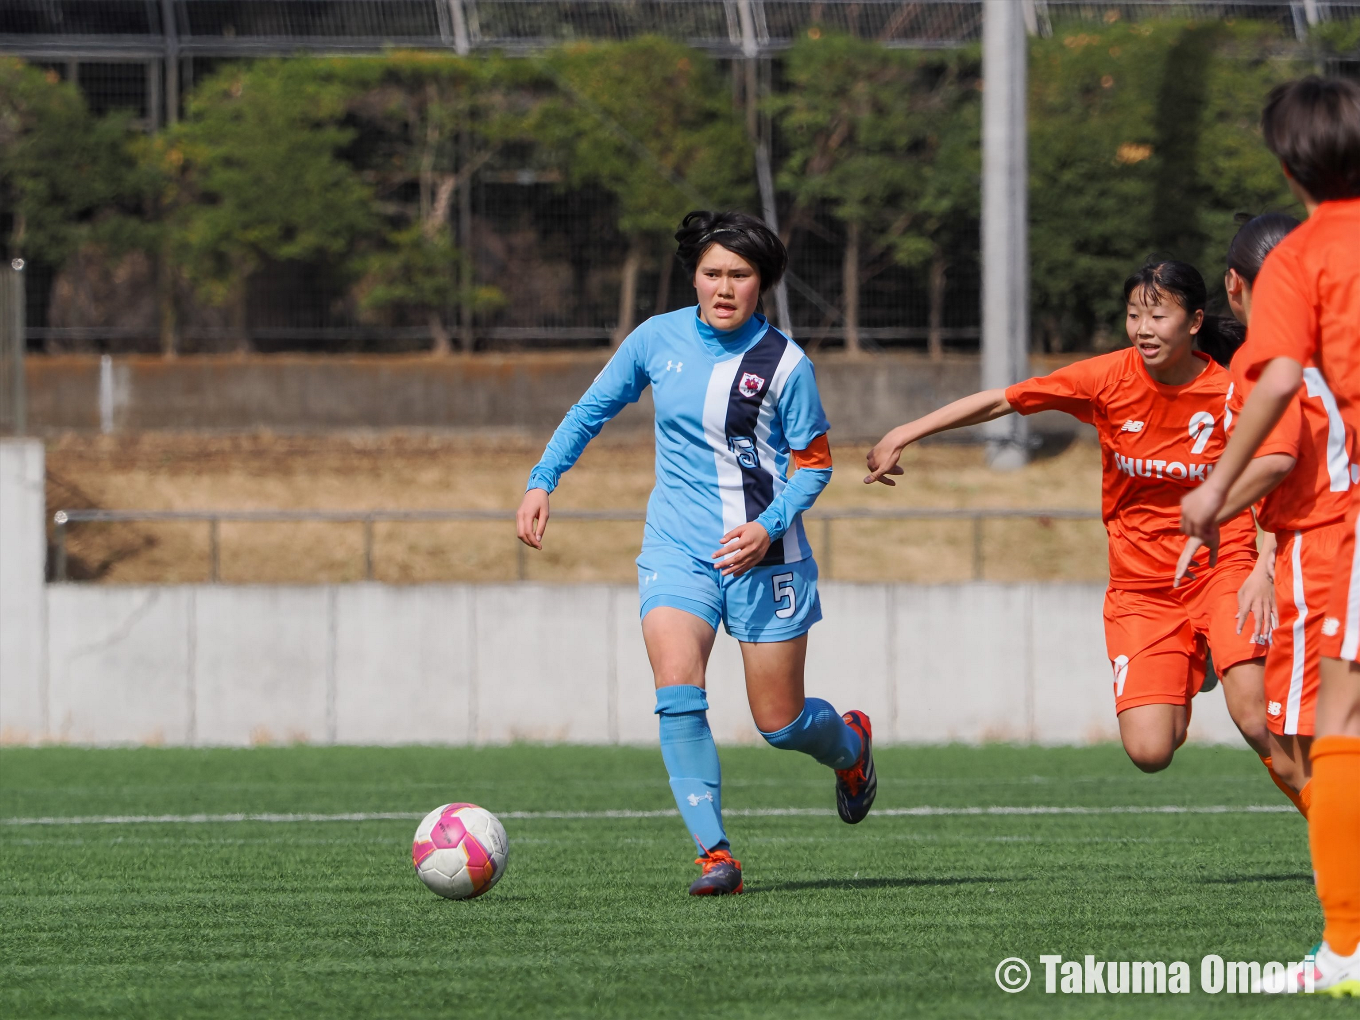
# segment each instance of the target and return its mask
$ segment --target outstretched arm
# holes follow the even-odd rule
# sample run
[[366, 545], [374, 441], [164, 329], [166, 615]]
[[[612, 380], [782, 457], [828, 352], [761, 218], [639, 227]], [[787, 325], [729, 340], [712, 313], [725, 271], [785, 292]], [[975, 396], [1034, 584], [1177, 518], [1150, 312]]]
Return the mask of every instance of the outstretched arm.
[[1014, 412], [1015, 408], [1007, 401], [1004, 389], [993, 389], [976, 393], [960, 399], [918, 419], [891, 430], [867, 455], [866, 459], [870, 473], [863, 480], [867, 484], [877, 481], [890, 486], [897, 484], [887, 475], [899, 475], [903, 472], [897, 461], [905, 447], [923, 438], [940, 432], [986, 422]]
[[517, 536], [527, 545], [540, 550], [549, 514], [549, 495], [558, 485], [562, 475], [574, 465], [590, 440], [598, 434], [604, 425], [628, 404], [636, 401], [649, 382], [644, 363], [643, 341], [636, 330], [624, 342], [579, 401], [570, 408], [550, 440], [539, 462], [531, 471], [525, 494], [517, 514]]

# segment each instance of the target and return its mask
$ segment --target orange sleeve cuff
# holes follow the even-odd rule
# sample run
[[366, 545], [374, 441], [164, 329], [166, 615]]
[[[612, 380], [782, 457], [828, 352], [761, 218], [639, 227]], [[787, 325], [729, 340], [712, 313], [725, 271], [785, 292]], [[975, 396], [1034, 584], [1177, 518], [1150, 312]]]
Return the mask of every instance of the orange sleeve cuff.
[[824, 469], [832, 467], [832, 458], [827, 435], [824, 433], [813, 440], [805, 449], [792, 451], [792, 457], [796, 469], [806, 468], [815, 469]]

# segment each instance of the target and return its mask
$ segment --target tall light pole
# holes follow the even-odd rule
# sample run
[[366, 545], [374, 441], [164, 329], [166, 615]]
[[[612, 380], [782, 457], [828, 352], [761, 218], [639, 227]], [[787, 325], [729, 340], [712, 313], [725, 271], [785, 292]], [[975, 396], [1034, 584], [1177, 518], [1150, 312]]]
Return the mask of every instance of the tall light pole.
[[[1028, 377], [1029, 320], [1028, 179], [1026, 102], [1027, 94], [1027, 40], [1024, 4], [1011, 0], [985, 0], [983, 34], [983, 77], [982, 296], [983, 300], [981, 385], [984, 390], [1007, 386]], [[1028, 457], [1028, 433], [1022, 416], [1010, 415], [984, 425], [988, 465], [1004, 471], [1024, 466]]]

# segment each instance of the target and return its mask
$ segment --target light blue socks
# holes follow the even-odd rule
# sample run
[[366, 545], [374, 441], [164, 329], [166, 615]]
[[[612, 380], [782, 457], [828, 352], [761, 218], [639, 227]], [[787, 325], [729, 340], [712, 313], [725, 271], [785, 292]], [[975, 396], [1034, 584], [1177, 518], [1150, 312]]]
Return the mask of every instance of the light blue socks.
[[702, 855], [712, 850], [729, 848], [721, 817], [721, 773], [716, 747], [706, 717], [708, 706], [705, 689], [691, 685], [676, 685], [658, 688], [655, 712], [659, 717], [661, 750], [670, 778], [670, 783], [679, 811]]
[[817, 698], [806, 698], [802, 713], [786, 727], [771, 733], [761, 732], [768, 743], [777, 748], [800, 751], [809, 755], [820, 763], [835, 769], [846, 769], [854, 765], [861, 752], [861, 740], [829, 703]]

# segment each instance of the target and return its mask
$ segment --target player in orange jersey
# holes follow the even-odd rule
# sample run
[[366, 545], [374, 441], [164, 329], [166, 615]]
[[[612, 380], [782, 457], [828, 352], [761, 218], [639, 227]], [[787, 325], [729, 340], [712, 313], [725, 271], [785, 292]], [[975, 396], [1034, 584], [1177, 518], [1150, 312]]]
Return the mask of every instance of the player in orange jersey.
[[1226, 369], [1195, 347], [1231, 346], [1218, 319], [1204, 316], [1207, 289], [1198, 271], [1183, 262], [1150, 262], [1125, 282], [1126, 326], [1131, 348], [1077, 362], [1044, 377], [972, 395], [889, 432], [868, 455], [868, 482], [892, 483], [904, 447], [934, 433], [988, 421], [1013, 412], [1064, 411], [1098, 428], [1103, 464], [1103, 515], [1109, 538], [1110, 583], [1105, 602], [1105, 630], [1121, 738], [1131, 761], [1148, 773], [1166, 768], [1186, 735], [1191, 701], [1206, 679], [1206, 647], [1220, 671], [1230, 713], [1246, 740], [1264, 756], [1267, 752], [1263, 691], [1264, 646], [1237, 632], [1237, 593], [1256, 562], [1255, 527], [1248, 512], [1225, 525], [1222, 554], [1215, 567], [1199, 572], [1191, 583], [1178, 589], [1171, 583], [1183, 542], [1177, 537], [1180, 496], [1207, 478], [1226, 440], [1224, 428], [1231, 380]]
[[[1317, 368], [1305, 369], [1306, 386], [1296, 394], [1282, 420], [1256, 454], [1254, 476], [1238, 480], [1218, 518], [1226, 521], [1259, 500], [1258, 521], [1266, 535], [1256, 569], [1239, 595], [1240, 606], [1254, 608], [1256, 632], [1273, 634], [1265, 672], [1266, 715], [1272, 754], [1264, 760], [1275, 781], [1306, 817], [1310, 797], [1308, 749], [1312, 742], [1325, 605], [1350, 498], [1353, 437], [1341, 417], [1337, 402]], [[1229, 247], [1225, 286], [1234, 315], [1245, 325], [1250, 319], [1253, 284], [1267, 255], [1299, 222], [1292, 217], [1276, 213], [1254, 218], [1242, 226]], [[1238, 413], [1253, 384], [1243, 366], [1253, 363], [1252, 344], [1245, 344], [1232, 360], [1234, 392], [1230, 407]], [[1190, 538], [1176, 570], [1178, 581], [1200, 541]], [[1259, 470], [1264, 462], [1275, 462], [1271, 470]]]
[[[1280, 161], [1291, 190], [1308, 211], [1308, 220], [1284, 239], [1266, 259], [1255, 287], [1249, 337], [1252, 362], [1243, 369], [1257, 380], [1212, 479], [1183, 500], [1181, 530], [1214, 548], [1220, 536], [1216, 518], [1238, 479], [1289, 408], [1308, 368], [1316, 367], [1335, 394], [1344, 421], [1353, 432], [1360, 429], [1360, 86], [1345, 80], [1310, 77], [1278, 87], [1271, 93], [1261, 121], [1266, 145]], [[1354, 486], [1324, 614], [1321, 674], [1311, 758], [1310, 848], [1326, 925], [1309, 983], [1318, 991], [1336, 995], [1360, 995], [1360, 547], [1360, 488]]]

